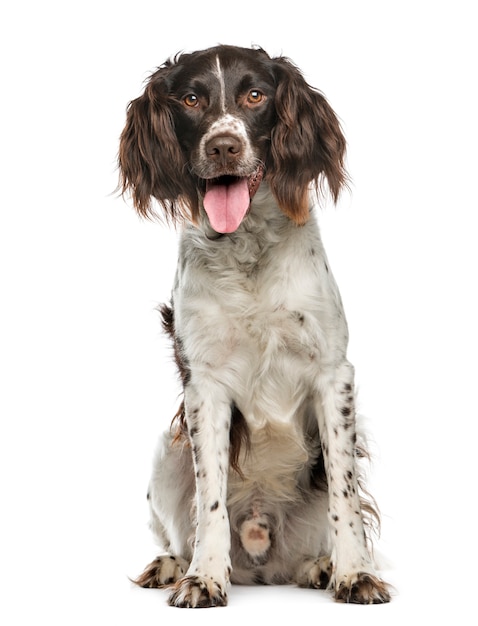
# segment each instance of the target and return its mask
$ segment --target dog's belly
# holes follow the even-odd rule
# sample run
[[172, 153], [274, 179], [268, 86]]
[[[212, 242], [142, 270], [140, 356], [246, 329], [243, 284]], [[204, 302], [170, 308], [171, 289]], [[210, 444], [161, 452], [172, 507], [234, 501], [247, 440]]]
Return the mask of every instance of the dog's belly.
[[255, 499], [270, 503], [280, 503], [295, 502], [298, 496], [297, 485], [301, 479], [301, 475], [311, 463], [317, 452], [304, 438], [302, 431], [294, 424], [279, 424], [270, 422], [262, 426], [250, 428], [250, 446], [246, 449], [242, 449], [239, 461], [241, 472], [240, 477], [235, 471], [231, 470], [229, 485], [229, 503], [250, 501]]
[[231, 366], [240, 374], [231, 392], [234, 402], [246, 420], [250, 436], [250, 449], [241, 455], [240, 466], [243, 474], [234, 494], [237, 498], [259, 491], [268, 499], [286, 502], [297, 498], [297, 485], [301, 474], [318, 455], [317, 447], [312, 445], [305, 432], [310, 429], [309, 421], [317, 422], [311, 404], [312, 387], [316, 384], [321, 353], [319, 337], [312, 332], [313, 325], [305, 314], [280, 310], [268, 316], [263, 326], [260, 318], [256, 315], [253, 323], [247, 324], [246, 333], [242, 332], [242, 340], [231, 355]]

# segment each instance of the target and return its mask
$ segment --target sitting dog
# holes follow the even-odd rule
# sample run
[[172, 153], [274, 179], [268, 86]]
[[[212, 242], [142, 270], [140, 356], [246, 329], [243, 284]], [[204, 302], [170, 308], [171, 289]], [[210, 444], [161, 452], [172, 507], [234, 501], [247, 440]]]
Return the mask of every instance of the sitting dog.
[[325, 254], [310, 197], [311, 187], [320, 193], [326, 184], [335, 201], [347, 179], [344, 167], [345, 142], [337, 117], [322, 94], [308, 85], [297, 68], [285, 57], [271, 58], [262, 50], [220, 46], [171, 59], [153, 73], [142, 95], [130, 103], [120, 143], [119, 162], [122, 192], [130, 191], [139, 215], [152, 216], [156, 201], [168, 223], [181, 223], [178, 267], [170, 304], [162, 307], [163, 325], [171, 337], [184, 391], [182, 403], [170, 429], [160, 440], [148, 493], [152, 530], [165, 550], [136, 581], [144, 587], [171, 586], [170, 604], [179, 607], [204, 607], [226, 605], [228, 583], [287, 583], [333, 590], [336, 600], [363, 604], [389, 602], [389, 588], [376, 574], [364, 528], [377, 511], [360, 493], [357, 463], [364, 451], [357, 439], [354, 402], [354, 371], [346, 356], [348, 333], [340, 296]]

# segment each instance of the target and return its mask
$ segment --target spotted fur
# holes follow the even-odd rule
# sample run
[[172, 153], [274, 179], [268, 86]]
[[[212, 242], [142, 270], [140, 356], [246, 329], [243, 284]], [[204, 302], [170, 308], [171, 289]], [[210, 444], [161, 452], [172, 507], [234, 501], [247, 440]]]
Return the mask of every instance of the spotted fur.
[[[338, 602], [381, 603], [390, 600], [389, 590], [376, 573], [365, 532], [366, 520], [377, 515], [374, 506], [363, 498], [358, 468], [364, 450], [357, 438], [353, 368], [346, 356], [348, 333], [341, 301], [320, 237], [316, 212], [309, 200], [309, 185], [326, 182], [335, 198], [347, 179], [343, 165], [345, 141], [336, 116], [322, 95], [307, 85], [296, 67], [285, 58], [271, 59], [264, 51], [222, 46], [170, 60], [152, 76], [143, 95], [131, 103], [119, 152], [124, 191], [131, 190], [136, 208], [142, 215], [153, 212], [152, 198], [158, 201], [168, 219], [182, 222], [178, 268], [170, 305], [162, 307], [164, 326], [171, 337], [185, 395], [170, 432], [164, 433], [157, 448], [149, 492], [152, 529], [164, 551], [136, 581], [146, 587], [174, 585], [168, 602], [182, 608], [226, 605], [228, 583], [286, 583], [331, 590]], [[234, 232], [222, 233], [213, 230], [201, 200], [212, 176], [229, 185], [225, 177], [250, 177], [251, 201], [247, 215]]]

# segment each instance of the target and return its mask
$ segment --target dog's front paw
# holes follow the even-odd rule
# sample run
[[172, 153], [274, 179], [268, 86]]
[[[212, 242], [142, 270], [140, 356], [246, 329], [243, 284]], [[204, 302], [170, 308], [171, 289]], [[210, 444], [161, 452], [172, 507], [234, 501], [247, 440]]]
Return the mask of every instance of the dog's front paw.
[[348, 580], [343, 580], [336, 585], [335, 594], [335, 599], [340, 602], [362, 604], [378, 604], [390, 602], [391, 598], [389, 588], [387, 584], [373, 574], [361, 572], [350, 576]]
[[163, 555], [158, 557], [146, 567], [144, 571], [138, 578], [133, 581], [138, 585], [145, 588], [159, 588], [173, 584], [185, 574], [188, 568], [188, 564], [184, 559], [170, 555]]
[[182, 608], [203, 608], [221, 606], [227, 606], [227, 596], [224, 586], [214, 581], [198, 576], [187, 576], [177, 581], [173, 592], [169, 598], [169, 605]]

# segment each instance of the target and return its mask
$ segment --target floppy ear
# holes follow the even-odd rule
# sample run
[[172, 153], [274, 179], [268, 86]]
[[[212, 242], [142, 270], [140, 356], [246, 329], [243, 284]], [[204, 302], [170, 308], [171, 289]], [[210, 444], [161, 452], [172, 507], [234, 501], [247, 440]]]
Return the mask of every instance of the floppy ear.
[[174, 221], [181, 217], [186, 206], [191, 212], [190, 217], [194, 218], [198, 211], [198, 200], [196, 187], [186, 168], [186, 161], [175, 133], [173, 111], [174, 104], [168, 94], [167, 78], [171, 67], [167, 64], [152, 75], [143, 94], [128, 105], [126, 125], [121, 135], [118, 159], [122, 192], [131, 191], [135, 207], [139, 214], [146, 217], [154, 215], [151, 202], [154, 197], [163, 208], [166, 218]]
[[275, 99], [277, 122], [272, 132], [271, 153], [272, 164], [269, 168], [269, 183], [281, 209], [297, 224], [304, 224], [309, 216], [309, 201], [308, 196], [309, 186], [313, 182], [318, 189], [325, 178], [333, 198], [337, 201], [341, 188], [346, 184], [347, 176], [344, 166], [346, 143], [336, 115], [322, 94], [308, 85], [299, 71], [290, 61], [284, 58], [274, 59], [277, 84]]

